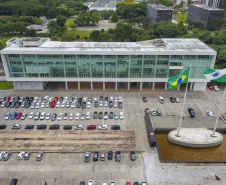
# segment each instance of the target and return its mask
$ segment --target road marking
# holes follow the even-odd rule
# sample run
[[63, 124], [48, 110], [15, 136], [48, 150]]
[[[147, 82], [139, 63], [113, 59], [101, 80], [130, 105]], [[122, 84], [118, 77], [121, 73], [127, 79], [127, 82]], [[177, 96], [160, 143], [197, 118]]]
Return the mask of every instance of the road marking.
[[142, 109], [143, 114], [144, 112], [144, 108], [143, 107], [142, 100], [140, 99], [142, 99], [140, 95], [138, 93], [138, 97], [139, 97]]
[[165, 113], [161, 104], [162, 103], [159, 103], [163, 113], [164, 116], [165, 114]]
[[204, 113], [196, 99], [193, 97], [193, 98], [202, 112], [203, 114], [204, 117]]

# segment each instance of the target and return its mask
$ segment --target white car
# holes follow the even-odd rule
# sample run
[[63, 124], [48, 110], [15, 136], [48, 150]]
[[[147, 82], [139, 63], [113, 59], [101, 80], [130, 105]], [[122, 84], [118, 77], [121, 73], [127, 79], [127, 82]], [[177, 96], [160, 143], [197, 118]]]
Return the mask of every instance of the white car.
[[57, 119], [58, 121], [62, 120], [63, 116], [63, 113], [59, 113]]
[[110, 184], [111, 185], [116, 185], [116, 182], [115, 181], [111, 181]]
[[118, 120], [118, 113], [115, 113], [114, 116], [115, 120]]
[[1, 104], [1, 108], [4, 108], [6, 102], [2, 102]]
[[0, 154], [0, 162], [2, 160], [6, 152], [2, 151]]
[[22, 160], [25, 154], [25, 152], [20, 152], [17, 157], [17, 160]]
[[90, 118], [90, 113], [88, 111], [86, 114], [86, 120], [89, 120]]
[[83, 102], [87, 102], [85, 101], [87, 100], [85, 96], [83, 99]]
[[86, 107], [87, 105], [87, 109], [89, 109], [91, 107], [91, 103], [89, 102], [88, 101]]
[[102, 107], [103, 105], [103, 101], [100, 101], [99, 106]]
[[66, 112], [64, 115], [64, 120], [67, 120], [68, 116], [68, 114]]
[[25, 107], [25, 102], [22, 102], [20, 107], [23, 108]]
[[10, 118], [11, 114], [9, 111], [8, 114], [7, 112], [4, 118], [4, 120], [8, 120]]
[[213, 111], [207, 110], [206, 112], [208, 116], [213, 117], [214, 116], [212, 112]]
[[31, 112], [29, 115], [29, 119], [32, 119], [34, 116], [35, 115], [34, 112]]
[[50, 102], [48, 100], [45, 104], [45, 107], [48, 108], [50, 107]]
[[94, 98], [94, 102], [97, 102], [97, 98], [95, 96]]
[[21, 120], [24, 120], [26, 118], [27, 114], [26, 113], [22, 113], [21, 118]]
[[63, 108], [67, 105], [65, 104], [67, 103], [63, 102], [62, 101], [61, 108]]
[[41, 103], [42, 101], [42, 97], [38, 98], [38, 101], [36, 102]]
[[107, 107], [108, 106], [108, 102], [106, 100], [104, 103], [104, 107]]
[[216, 91], [219, 91], [219, 88], [215, 85], [213, 85], [213, 89]]
[[40, 112], [37, 112], [34, 117], [35, 120], [38, 120], [40, 116]]
[[21, 127], [21, 125], [20, 124], [16, 124], [11, 127], [13, 129], [20, 129]]
[[121, 102], [122, 102], [122, 98], [123, 97], [119, 96], [118, 101]]
[[58, 108], [60, 107], [60, 102], [58, 100], [55, 106], [57, 107], [55, 108]]
[[40, 106], [42, 108], [46, 107], [45, 106], [45, 103], [43, 101]]
[[45, 103], [49, 100], [49, 96], [45, 96], [43, 99], [44, 104]]
[[74, 113], [70, 113], [69, 120], [73, 120], [74, 116]]
[[141, 185], [147, 185], [147, 184], [144, 180], [143, 182], [142, 180]]
[[73, 102], [72, 101], [71, 108], [75, 108], [76, 104], [77, 103]]
[[110, 96], [110, 101], [113, 101], [114, 100], [113, 96]]
[[70, 102], [67, 102], [66, 104], [66, 108], [69, 108], [70, 106]]
[[36, 109], [38, 109], [40, 107], [40, 103], [36, 103], [35, 108]]
[[46, 120], [50, 120], [51, 116], [51, 113], [47, 113], [46, 116]]
[[151, 114], [152, 116], [156, 116], [157, 114], [155, 110], [153, 109], [151, 109]]
[[76, 120], [79, 120], [80, 117], [80, 113], [77, 113], [75, 117]]
[[84, 126], [82, 125], [75, 125], [75, 130], [83, 130], [84, 128]]
[[117, 108], [118, 105], [116, 100], [114, 103], [114, 108]]
[[38, 101], [38, 97], [34, 97], [33, 102], [37, 103], [36, 102]]
[[176, 103], [179, 103], [180, 101], [178, 97], [176, 97]]
[[32, 102], [30, 106], [30, 109], [34, 109], [35, 107], [35, 102]]
[[108, 118], [108, 113], [106, 111], [104, 114], [104, 120], [107, 120]]
[[159, 98], [158, 98], [160, 103], [163, 104], [164, 104], [164, 98], [160, 96]]
[[119, 113], [119, 117], [122, 121], [124, 118], [123, 112], [121, 112]]
[[51, 97], [47, 100], [50, 102], [55, 98], [53, 97]]
[[44, 120], [45, 118], [45, 112], [42, 112], [40, 116], [40, 120]]
[[85, 114], [83, 112], [81, 115], [81, 118], [79, 119], [84, 120], [85, 118]]
[[108, 126], [106, 125], [102, 125], [97, 128], [100, 130], [107, 130], [108, 128]]
[[62, 101], [67, 102], [68, 101], [68, 97], [67, 96], [63, 98], [65, 99]]
[[20, 97], [19, 101], [18, 102], [22, 103], [24, 99], [24, 97]]
[[88, 183], [88, 185], [94, 185], [94, 181], [93, 180], [89, 180]]
[[76, 96], [75, 95], [74, 102], [77, 102], [78, 101], [78, 97]]

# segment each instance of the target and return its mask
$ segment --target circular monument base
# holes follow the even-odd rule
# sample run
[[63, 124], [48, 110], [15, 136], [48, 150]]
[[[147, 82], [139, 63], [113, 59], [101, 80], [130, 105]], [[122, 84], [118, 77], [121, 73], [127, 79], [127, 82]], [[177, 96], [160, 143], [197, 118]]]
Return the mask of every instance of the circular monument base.
[[223, 142], [223, 135], [217, 132], [216, 132], [214, 137], [212, 136], [211, 135], [213, 131], [205, 128], [181, 128], [180, 131], [180, 135], [178, 138], [177, 133], [177, 129], [170, 132], [169, 132], [168, 136], [168, 140], [172, 143], [178, 145], [186, 147], [195, 148], [206, 148], [213, 147], [219, 145]]

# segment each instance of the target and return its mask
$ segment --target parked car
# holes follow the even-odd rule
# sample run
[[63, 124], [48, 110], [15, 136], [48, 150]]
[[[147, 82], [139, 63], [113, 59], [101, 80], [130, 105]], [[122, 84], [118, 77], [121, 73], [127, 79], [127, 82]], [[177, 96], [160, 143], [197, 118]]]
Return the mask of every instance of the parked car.
[[171, 103], [175, 103], [176, 102], [176, 98], [172, 97], [170, 97], [170, 99]]
[[88, 110], [91, 106], [91, 102], [87, 102], [87, 105], [86, 106]]
[[10, 107], [10, 108], [14, 108], [16, 103], [15, 102], [11, 102]]
[[22, 114], [21, 112], [18, 112], [16, 116], [16, 118], [17, 120], [21, 118]]
[[66, 104], [66, 108], [69, 108], [70, 106], [70, 102], [67, 102]]
[[179, 103], [180, 101], [178, 97], [176, 97], [176, 103]]
[[213, 115], [212, 111], [208, 110], [206, 112], [208, 116], [213, 117]]
[[40, 112], [37, 112], [34, 117], [34, 120], [38, 120], [40, 116]]
[[39, 152], [36, 157], [36, 161], [41, 161], [43, 154], [42, 152]]
[[4, 108], [6, 103], [7, 102], [2, 102], [1, 104], [1, 108]]
[[90, 160], [90, 152], [85, 152], [85, 156], [84, 160], [85, 162], [89, 162]]
[[75, 117], [76, 120], [79, 120], [80, 117], [80, 113], [77, 113]]
[[16, 124], [11, 127], [13, 129], [20, 129], [21, 128], [20, 124]]
[[69, 118], [69, 120], [73, 120], [74, 116], [74, 113], [70, 113]]
[[21, 118], [21, 120], [25, 120], [25, 119], [27, 115], [26, 113], [22, 113]]
[[119, 119], [122, 120], [124, 119], [124, 115], [123, 112], [120, 112], [119, 115]]
[[98, 102], [94, 102], [94, 107], [98, 107]]
[[9, 112], [7, 113], [6, 114], [4, 118], [4, 120], [8, 120], [11, 116], [11, 113]]
[[94, 185], [94, 181], [93, 180], [89, 180], [88, 183], [88, 185]]
[[75, 125], [75, 130], [84, 130], [84, 126], [82, 124], [80, 125]]
[[118, 105], [116, 100], [114, 103], [114, 108], [117, 108]]
[[151, 115], [153, 116], [157, 116], [156, 110], [152, 109], [151, 110]]
[[59, 121], [62, 120], [63, 116], [63, 113], [59, 113], [58, 116], [57, 120]]
[[18, 180], [16, 179], [12, 179], [10, 183], [10, 185], [17, 185]]
[[11, 116], [11, 120], [14, 120], [16, 118], [17, 112], [14, 112]]
[[147, 102], [147, 97], [143, 97], [143, 102]]
[[110, 184], [111, 185], [116, 185], [116, 182], [115, 181], [111, 181]]
[[103, 101], [101, 99], [99, 105], [101, 107], [103, 107]]
[[123, 107], [122, 102], [119, 102], [118, 105], [119, 108], [122, 108]]
[[115, 113], [114, 116], [115, 120], [118, 120], [118, 113]]
[[55, 121], [57, 117], [57, 115], [58, 114], [54, 113], [52, 115], [51, 121]]
[[68, 114], [66, 112], [64, 115], [64, 120], [67, 120], [68, 116]]
[[3, 157], [3, 161], [7, 161], [10, 157], [12, 153], [13, 152], [6, 152]]
[[90, 120], [90, 113], [88, 111], [86, 114], [86, 120]]
[[219, 91], [219, 88], [215, 85], [213, 85], [213, 89], [216, 91]]
[[98, 152], [94, 152], [93, 159], [93, 161], [98, 161], [99, 152], [98, 154]]
[[35, 115], [34, 112], [31, 112], [29, 115], [29, 119], [32, 119], [34, 116]]
[[47, 113], [45, 118], [46, 120], [50, 120], [51, 116], [51, 113]]
[[29, 102], [26, 103], [24, 102], [21, 103], [21, 108], [25, 107], [26, 109], [30, 107], [31, 103]]
[[42, 112], [40, 116], [40, 120], [44, 120], [45, 118], [46, 113], [44, 112]]
[[113, 125], [111, 128], [111, 130], [120, 130], [120, 125]]
[[0, 162], [2, 160], [6, 152], [2, 151], [1, 153], [0, 151]]
[[57, 130], [61, 127], [57, 124], [52, 124], [54, 125], [50, 125], [49, 128], [51, 130]]
[[47, 127], [47, 125], [43, 124], [39, 125], [37, 125], [37, 130], [45, 130]]
[[60, 101], [56, 102], [55, 107], [58, 108], [60, 107], [60, 102], [58, 102]]
[[214, 89], [212, 85], [208, 85], [208, 87], [212, 92]]
[[19, 108], [21, 104], [22, 103], [16, 102], [15, 104], [15, 108]]
[[71, 108], [75, 108], [76, 104], [77, 103], [73, 102], [71, 104]]
[[103, 161], [105, 161], [105, 152], [101, 152], [100, 156], [100, 160]]
[[22, 160], [25, 154], [25, 152], [20, 152], [17, 157], [17, 160]]
[[103, 118], [103, 113], [101, 112], [99, 112], [99, 114], [98, 118], [101, 119]]
[[95, 130], [96, 129], [96, 125], [89, 125], [88, 127], [87, 125], [87, 130]]
[[135, 152], [133, 151], [130, 152], [130, 157], [131, 161], [135, 161], [136, 159]]
[[37, 102], [35, 105], [35, 109], [39, 109], [40, 105], [41, 104]]
[[52, 101], [50, 105], [51, 108], [54, 108], [55, 106], [55, 101]]
[[66, 125], [62, 128], [65, 130], [71, 130], [72, 129], [72, 125]]
[[194, 118], [195, 116], [195, 112], [192, 108], [188, 108], [188, 112], [189, 112], [191, 118]]
[[120, 162], [121, 156], [120, 155], [120, 151], [116, 151], [115, 157], [115, 161], [118, 162]]
[[81, 107], [81, 103], [79, 101], [77, 104], [77, 108], [80, 108]]
[[159, 98], [159, 102], [162, 104], [164, 104], [164, 98], [160, 96]]
[[108, 128], [108, 126], [106, 125], [102, 125], [97, 128], [100, 130], [107, 130]]
[[113, 158], [113, 153], [114, 152], [110, 151], [108, 153], [108, 160], [112, 160]]
[[0, 127], [0, 129], [5, 129], [6, 127], [6, 125], [5, 124], [1, 124]]
[[86, 114], [82, 113], [80, 118], [81, 120], [85, 120], [85, 115]]
[[110, 112], [109, 115], [109, 119], [113, 119], [113, 114], [114, 116], [113, 112]]
[[146, 185], [148, 184], [144, 181], [142, 181], [140, 185]]
[[99, 114], [95, 111], [93, 115], [93, 119], [97, 119], [98, 115]]
[[34, 125], [30, 124], [31, 125], [26, 125], [25, 128], [26, 130], [30, 129], [28, 130], [33, 129], [34, 129]]
[[30, 152], [26, 152], [24, 156], [24, 160], [29, 160], [31, 153]]
[[112, 108], [113, 106], [113, 102], [111, 101], [109, 101], [109, 108]]

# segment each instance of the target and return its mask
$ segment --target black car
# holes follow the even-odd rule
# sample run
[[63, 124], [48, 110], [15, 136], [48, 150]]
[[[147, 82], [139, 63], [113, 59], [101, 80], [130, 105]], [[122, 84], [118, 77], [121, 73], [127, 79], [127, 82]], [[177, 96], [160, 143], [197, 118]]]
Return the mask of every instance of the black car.
[[113, 153], [114, 152], [110, 151], [108, 153], [108, 160], [112, 160], [113, 158]]
[[120, 157], [121, 159], [120, 152], [121, 151], [117, 151], [115, 155], [115, 160], [116, 162], [120, 162]]
[[109, 103], [109, 108], [112, 108], [113, 106], [113, 102], [111, 100]]
[[55, 121], [57, 117], [57, 114], [55, 112], [52, 116], [51, 121]]
[[102, 119], [103, 117], [103, 113], [101, 112], [99, 112], [99, 119]]
[[2, 124], [0, 125], [0, 129], [5, 129], [6, 127], [6, 125]]
[[103, 101], [103, 96], [100, 96], [100, 101]]
[[17, 102], [15, 105], [15, 108], [19, 108], [21, 104], [22, 103]]
[[143, 97], [143, 101], [146, 102], [147, 102], [147, 97]]
[[94, 107], [98, 107], [98, 102], [94, 102]]
[[19, 101], [20, 97], [18, 96], [16, 96], [14, 101], [17, 102]]
[[145, 108], [145, 114], [146, 114], [150, 115], [150, 111], [149, 108]]
[[120, 130], [120, 125], [113, 125], [111, 128], [111, 130]]
[[13, 101], [10, 105], [10, 108], [14, 108], [16, 103], [14, 102]]
[[25, 108], [29, 108], [31, 104], [31, 102], [27, 102], [25, 105]]
[[134, 185], [139, 185], [139, 182], [134, 182]]
[[79, 101], [77, 104], [77, 108], [80, 108], [81, 107], [81, 103]]
[[93, 161], [98, 161], [99, 152], [98, 154], [98, 152], [94, 152], [93, 159]]
[[66, 125], [62, 128], [65, 130], [71, 130], [72, 129], [72, 125]]
[[135, 161], [136, 159], [135, 152], [133, 151], [131, 151], [130, 156], [131, 161]]
[[34, 97], [29, 97], [31, 98], [27, 97], [25, 98], [25, 102], [29, 102], [27, 101], [32, 102], [34, 99]]
[[82, 105], [82, 109], [85, 109], [86, 107], [86, 102], [83, 102]]
[[119, 108], [122, 108], [122, 102], [119, 102], [118, 105]]
[[108, 101], [108, 97], [105, 97], [105, 101]]
[[94, 112], [93, 117], [93, 119], [97, 119], [98, 115], [98, 113], [96, 112]]
[[19, 180], [15, 179], [12, 179], [12, 182], [11, 180], [10, 185], [17, 185], [17, 181]]
[[195, 116], [195, 112], [192, 108], [188, 108], [188, 112], [189, 112], [191, 118], [194, 118]]
[[26, 124], [25, 129], [34, 129], [34, 125], [27, 125]]
[[81, 103], [82, 102], [82, 98], [79, 98], [78, 101], [79, 102]]
[[8, 109], [11, 104], [11, 102], [6, 102], [5, 105], [6, 109], [7, 107]]
[[113, 112], [110, 112], [109, 115], [109, 119], [113, 119]]
[[61, 104], [63, 101], [63, 97], [60, 97], [58, 101], [60, 101]]
[[43, 130], [47, 128], [47, 125], [43, 124], [39, 125], [37, 125], [37, 129], [39, 130]]
[[85, 183], [86, 182], [82, 181], [78, 184], [81, 185], [85, 185]]
[[175, 103], [176, 102], [176, 98], [172, 97], [170, 97], [170, 99], [171, 103]]

